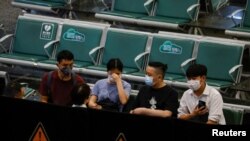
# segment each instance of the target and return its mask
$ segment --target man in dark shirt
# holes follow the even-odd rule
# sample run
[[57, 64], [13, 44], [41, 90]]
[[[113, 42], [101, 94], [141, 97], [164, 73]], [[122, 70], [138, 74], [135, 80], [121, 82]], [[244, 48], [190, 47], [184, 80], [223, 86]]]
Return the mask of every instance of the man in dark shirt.
[[178, 100], [178, 95], [177, 91], [172, 88], [165, 83], [164, 80], [165, 73], [167, 69], [167, 65], [165, 65], [160, 62], [150, 62], [147, 67], [146, 69], [146, 73], [145, 80], [146, 86], [144, 86], [140, 89], [138, 94], [136, 98], [133, 110], [130, 111], [130, 113], [134, 114], [161, 117], [176, 117], [177, 115], [177, 108], [179, 107]]
[[48, 102], [60, 105], [69, 106], [73, 105], [72, 104], [71, 95], [70, 95], [74, 85], [76, 85], [84, 83], [84, 81], [81, 76], [78, 75], [73, 73], [72, 70], [74, 61], [74, 57], [72, 53], [67, 50], [63, 50], [57, 54], [57, 65], [58, 69], [54, 71], [50, 74], [51, 73], [47, 73], [43, 76], [42, 81], [40, 85], [39, 92], [41, 95], [41, 101], [46, 103]]

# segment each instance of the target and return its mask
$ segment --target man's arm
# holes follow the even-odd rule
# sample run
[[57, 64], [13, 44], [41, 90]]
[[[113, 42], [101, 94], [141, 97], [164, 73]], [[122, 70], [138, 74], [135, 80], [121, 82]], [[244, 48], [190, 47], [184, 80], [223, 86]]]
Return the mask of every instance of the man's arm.
[[197, 116], [203, 115], [208, 112], [208, 109], [203, 107], [198, 108], [197, 106], [191, 113], [183, 114], [179, 116], [179, 119], [188, 120]]
[[97, 100], [97, 96], [93, 95], [91, 95], [88, 103], [88, 107], [94, 109], [102, 109], [102, 106], [97, 104], [96, 102]]
[[223, 101], [222, 97], [220, 93], [216, 91], [215, 93], [214, 91], [214, 96], [212, 97], [209, 109], [209, 114], [207, 124], [219, 124], [219, 122], [223, 116]]
[[41, 95], [41, 97], [40, 101], [46, 103], [48, 103], [48, 96], [45, 96]]
[[129, 97], [128, 96], [127, 92], [123, 87], [122, 80], [120, 76], [114, 73], [113, 72], [112, 76], [116, 83], [117, 88], [118, 92], [119, 100], [122, 105], [125, 105], [127, 102]]
[[168, 110], [164, 110], [152, 109], [146, 108], [140, 107], [142, 108], [137, 108], [131, 111], [130, 113], [134, 114], [143, 115], [151, 116], [160, 117], [170, 117], [172, 116], [172, 112]]
[[218, 122], [210, 120], [209, 121], [208, 119], [207, 124], [218, 124]]

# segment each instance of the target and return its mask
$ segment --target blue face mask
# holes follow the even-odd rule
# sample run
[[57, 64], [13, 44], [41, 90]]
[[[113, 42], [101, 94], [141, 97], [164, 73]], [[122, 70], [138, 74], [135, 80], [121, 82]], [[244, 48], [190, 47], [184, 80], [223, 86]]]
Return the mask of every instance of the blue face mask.
[[69, 76], [71, 74], [72, 70], [72, 69], [68, 67], [65, 67], [59, 70], [66, 76]]
[[153, 77], [151, 77], [147, 75], [145, 77], [145, 84], [149, 86], [152, 86], [153, 84]]

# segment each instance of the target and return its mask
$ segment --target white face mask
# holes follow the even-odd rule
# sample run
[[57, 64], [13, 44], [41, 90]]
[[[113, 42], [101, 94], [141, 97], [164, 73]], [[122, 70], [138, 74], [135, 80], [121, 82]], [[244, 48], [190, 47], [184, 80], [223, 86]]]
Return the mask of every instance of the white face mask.
[[108, 75], [108, 81], [111, 83], [115, 83], [114, 79], [113, 79], [112, 75]]
[[[108, 77], [108, 82], [111, 83], [116, 83], [113, 77], [111, 77], [113, 76], [109, 74]], [[123, 76], [119, 75], [120, 78], [123, 78], [121, 77]]]
[[201, 85], [199, 80], [188, 80], [187, 82], [190, 89], [194, 90], [192, 91], [197, 91], [200, 87]]

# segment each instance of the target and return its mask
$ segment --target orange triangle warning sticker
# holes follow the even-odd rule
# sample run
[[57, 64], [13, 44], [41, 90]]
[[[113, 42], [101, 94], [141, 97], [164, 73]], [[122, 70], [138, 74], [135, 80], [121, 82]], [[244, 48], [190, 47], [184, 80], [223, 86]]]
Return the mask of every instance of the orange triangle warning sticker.
[[37, 126], [29, 140], [30, 141], [49, 141], [49, 139], [43, 126], [42, 123], [39, 122]]
[[117, 136], [116, 141], [126, 141], [125, 135], [123, 133], [119, 133], [118, 138]]

